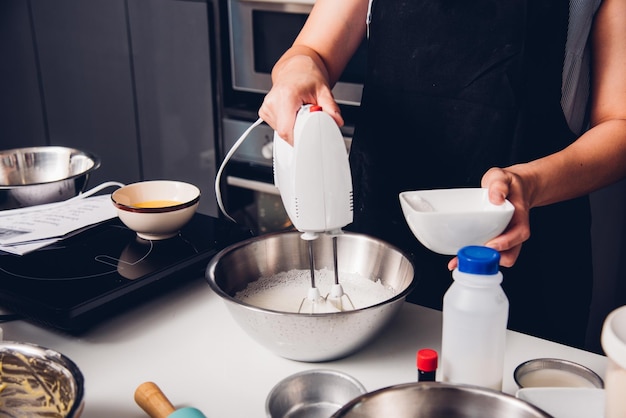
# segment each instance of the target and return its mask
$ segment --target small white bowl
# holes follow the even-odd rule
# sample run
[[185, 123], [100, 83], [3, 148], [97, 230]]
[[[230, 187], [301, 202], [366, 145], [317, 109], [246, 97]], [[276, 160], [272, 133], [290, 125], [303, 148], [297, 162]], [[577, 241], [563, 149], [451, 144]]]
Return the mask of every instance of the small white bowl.
[[120, 220], [129, 228], [135, 231], [139, 237], [149, 240], [160, 240], [170, 238], [178, 234], [180, 230], [194, 215], [198, 206], [200, 197], [200, 191], [196, 186], [180, 181], [156, 180], [135, 183], [127, 185], [114, 191], [111, 196], [112, 201], [117, 210]]
[[400, 193], [399, 198], [405, 218], [411, 230], [416, 237], [424, 246], [437, 253], [447, 255], [456, 255], [459, 249], [469, 245], [483, 245], [488, 241], [502, 233], [513, 216], [514, 207], [507, 199], [503, 205], [494, 205], [489, 201], [487, 189], [479, 188], [458, 188], [456, 189], [445, 189], [414, 191], [408, 191]]

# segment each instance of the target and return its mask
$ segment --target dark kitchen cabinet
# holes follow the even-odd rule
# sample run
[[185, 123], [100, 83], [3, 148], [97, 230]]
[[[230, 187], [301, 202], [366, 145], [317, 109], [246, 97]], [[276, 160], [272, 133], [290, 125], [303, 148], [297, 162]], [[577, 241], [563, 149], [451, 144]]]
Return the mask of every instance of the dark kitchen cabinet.
[[124, 0], [31, 0], [34, 33], [40, 66], [40, 79], [48, 129], [49, 143], [76, 147], [94, 152], [102, 158], [102, 165], [90, 182], [91, 186], [106, 180], [126, 182], [136, 181], [142, 178], [136, 129], [132, 79]]
[[47, 137], [45, 130], [45, 121], [38, 80], [37, 59], [34, 48], [34, 41], [31, 29], [28, 2], [23, 0], [2, 0], [0, 4], [0, 147], [4, 149], [30, 145], [45, 145]]
[[215, 176], [215, 128], [211, 39], [211, 6], [206, 1], [160, 0], [4, 0], [0, 6], [0, 143], [2, 148], [41, 145], [67, 145], [94, 152], [102, 159], [102, 166], [91, 179], [90, 187], [110, 179], [126, 183], [142, 180], [166, 178], [188, 181], [199, 186], [203, 193], [199, 211], [212, 215], [218, 215], [212, 183]]
[[130, 31], [133, 49], [138, 132], [141, 139], [141, 159], [143, 163], [143, 174], [145, 178], [175, 178], [197, 184], [202, 190], [201, 209], [210, 214], [217, 215], [213, 186], [215, 175], [215, 144], [216, 132], [214, 112], [216, 108], [213, 91], [209, 32], [211, 28], [210, 9], [207, 3], [202, 1], [142, 0], [128, 0]]

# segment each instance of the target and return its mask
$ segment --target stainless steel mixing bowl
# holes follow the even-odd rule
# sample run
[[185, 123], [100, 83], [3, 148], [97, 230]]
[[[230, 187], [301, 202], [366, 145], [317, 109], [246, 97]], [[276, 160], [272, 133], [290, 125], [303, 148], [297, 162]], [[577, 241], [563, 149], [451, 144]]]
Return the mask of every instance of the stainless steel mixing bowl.
[[18, 416], [60, 418], [76, 418], [80, 416], [84, 405], [84, 381], [83, 376], [76, 364], [59, 352], [33, 344], [5, 341], [0, 343], [0, 372], [2, 389], [0, 391], [0, 416]]
[[[253, 281], [295, 269], [309, 269], [307, 242], [302, 239], [300, 232], [282, 232], [253, 238], [230, 246], [218, 253], [207, 266], [206, 275], [209, 285], [225, 302], [231, 314], [241, 328], [259, 343], [279, 356], [299, 361], [316, 362], [333, 360], [349, 355], [365, 345], [388, 323], [398, 311], [414, 284], [414, 267], [408, 257], [394, 247], [380, 240], [361, 234], [346, 233], [338, 237], [338, 263], [340, 271], [351, 272], [370, 279], [380, 279], [383, 285], [395, 289], [395, 296], [370, 307], [342, 312], [308, 314], [283, 312], [251, 306], [238, 300], [234, 295]], [[313, 242], [317, 269], [333, 269], [332, 239], [327, 236], [321, 236]]]
[[337, 370], [323, 369], [312, 369], [293, 374], [283, 379], [273, 387], [266, 400], [266, 414], [268, 418], [302, 417], [313, 418], [327, 418], [352, 399], [367, 392], [364, 386], [353, 377]]
[[332, 418], [368, 418], [391, 417], [416, 418], [532, 418], [552, 418], [546, 412], [522, 400], [501, 392], [472, 386], [447, 384], [436, 382], [421, 382], [396, 385], [381, 389], [358, 397], [349, 402], [333, 415]]
[[90, 174], [100, 166], [100, 159], [93, 154], [72, 148], [57, 146], [41, 146], [6, 150], [0, 152], [0, 210], [30, 206], [66, 200], [84, 191]]

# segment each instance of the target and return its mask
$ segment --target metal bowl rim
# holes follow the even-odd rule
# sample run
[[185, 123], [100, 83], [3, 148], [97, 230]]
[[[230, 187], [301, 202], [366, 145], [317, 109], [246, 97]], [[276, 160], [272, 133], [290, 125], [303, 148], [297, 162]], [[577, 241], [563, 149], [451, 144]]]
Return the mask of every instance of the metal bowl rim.
[[211, 259], [205, 271], [205, 277], [211, 289], [221, 297], [225, 301], [237, 306], [241, 306], [249, 310], [255, 311], [267, 314], [300, 318], [307, 317], [314, 317], [319, 318], [340, 315], [351, 315], [370, 310], [376, 309], [382, 306], [391, 304], [406, 297], [413, 289], [416, 285], [417, 281], [415, 275], [415, 266], [411, 259], [406, 253], [395, 246], [379, 239], [365, 234], [350, 232], [345, 232], [340, 236], [359, 237], [384, 244], [389, 248], [396, 251], [403, 256], [413, 269], [413, 278], [406, 288], [392, 297], [376, 304], [357, 309], [338, 312], [310, 313], [302, 313], [278, 311], [251, 305], [240, 300], [230, 295], [221, 289], [214, 280], [215, 273], [215, 269], [221, 258], [226, 254], [253, 243], [277, 236], [292, 235], [301, 235], [302, 233], [298, 231], [291, 231], [287, 232], [282, 231], [278, 232], [273, 232], [247, 239], [230, 245], [219, 252]]
[[[570, 360], [555, 358], [535, 358], [523, 362], [516, 367], [513, 373], [514, 380], [519, 388], [524, 388], [519, 381], [520, 374], [524, 372], [526, 368], [530, 368], [527, 372], [539, 370], [551, 369], [560, 370], [571, 372], [593, 384], [595, 388], [604, 389], [604, 381], [598, 374], [589, 368], [583, 365]], [[532, 366], [540, 363], [544, 365], [550, 364], [555, 365], [559, 364], [567, 367], [561, 368], [550, 367], [549, 368], [537, 366], [533, 368]], [[581, 372], [582, 373], [575, 373], [575, 369]]]
[[532, 411], [542, 415], [547, 418], [552, 418], [548, 413], [532, 404], [507, 393], [488, 388], [465, 384], [461, 384], [440, 382], [412, 382], [393, 385], [378, 389], [355, 398], [346, 404], [330, 418], [340, 417], [345, 413], [349, 411], [356, 405], [364, 402], [382, 393], [390, 391], [400, 391], [406, 388], [424, 388], [424, 390], [450, 389], [470, 392], [484, 395], [495, 398], [503, 398], [526, 408]]
[[268, 417], [271, 416], [270, 412], [272, 399], [280, 392], [277, 391], [292, 380], [304, 376], [318, 374], [331, 375], [342, 379], [349, 382], [351, 384], [363, 395], [367, 393], [367, 390], [362, 383], [352, 376], [342, 371], [331, 369], [318, 368], [316, 369], [311, 369], [298, 372], [290, 375], [282, 379], [274, 385], [267, 395], [265, 403], [265, 410]]
[[282, 386], [294, 379], [304, 376], [319, 374], [329, 375], [340, 378], [349, 382], [363, 395], [367, 393], [367, 390], [362, 383], [352, 376], [344, 372], [338, 370], [325, 368], [313, 368], [315, 369], [304, 370], [290, 375], [282, 379], [275, 384], [269, 392], [266, 401], [266, 411], [269, 411], [269, 405], [273, 397]]

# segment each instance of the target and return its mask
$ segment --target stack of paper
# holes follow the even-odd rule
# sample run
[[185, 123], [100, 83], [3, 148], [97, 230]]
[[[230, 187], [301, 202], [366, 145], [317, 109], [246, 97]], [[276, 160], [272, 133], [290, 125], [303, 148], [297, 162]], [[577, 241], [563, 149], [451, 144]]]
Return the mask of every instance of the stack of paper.
[[110, 194], [98, 196], [36, 206], [10, 210], [0, 211], [0, 251], [18, 255], [23, 255], [58, 241], [74, 231], [99, 223], [117, 216], [116, 210], [111, 202]]

